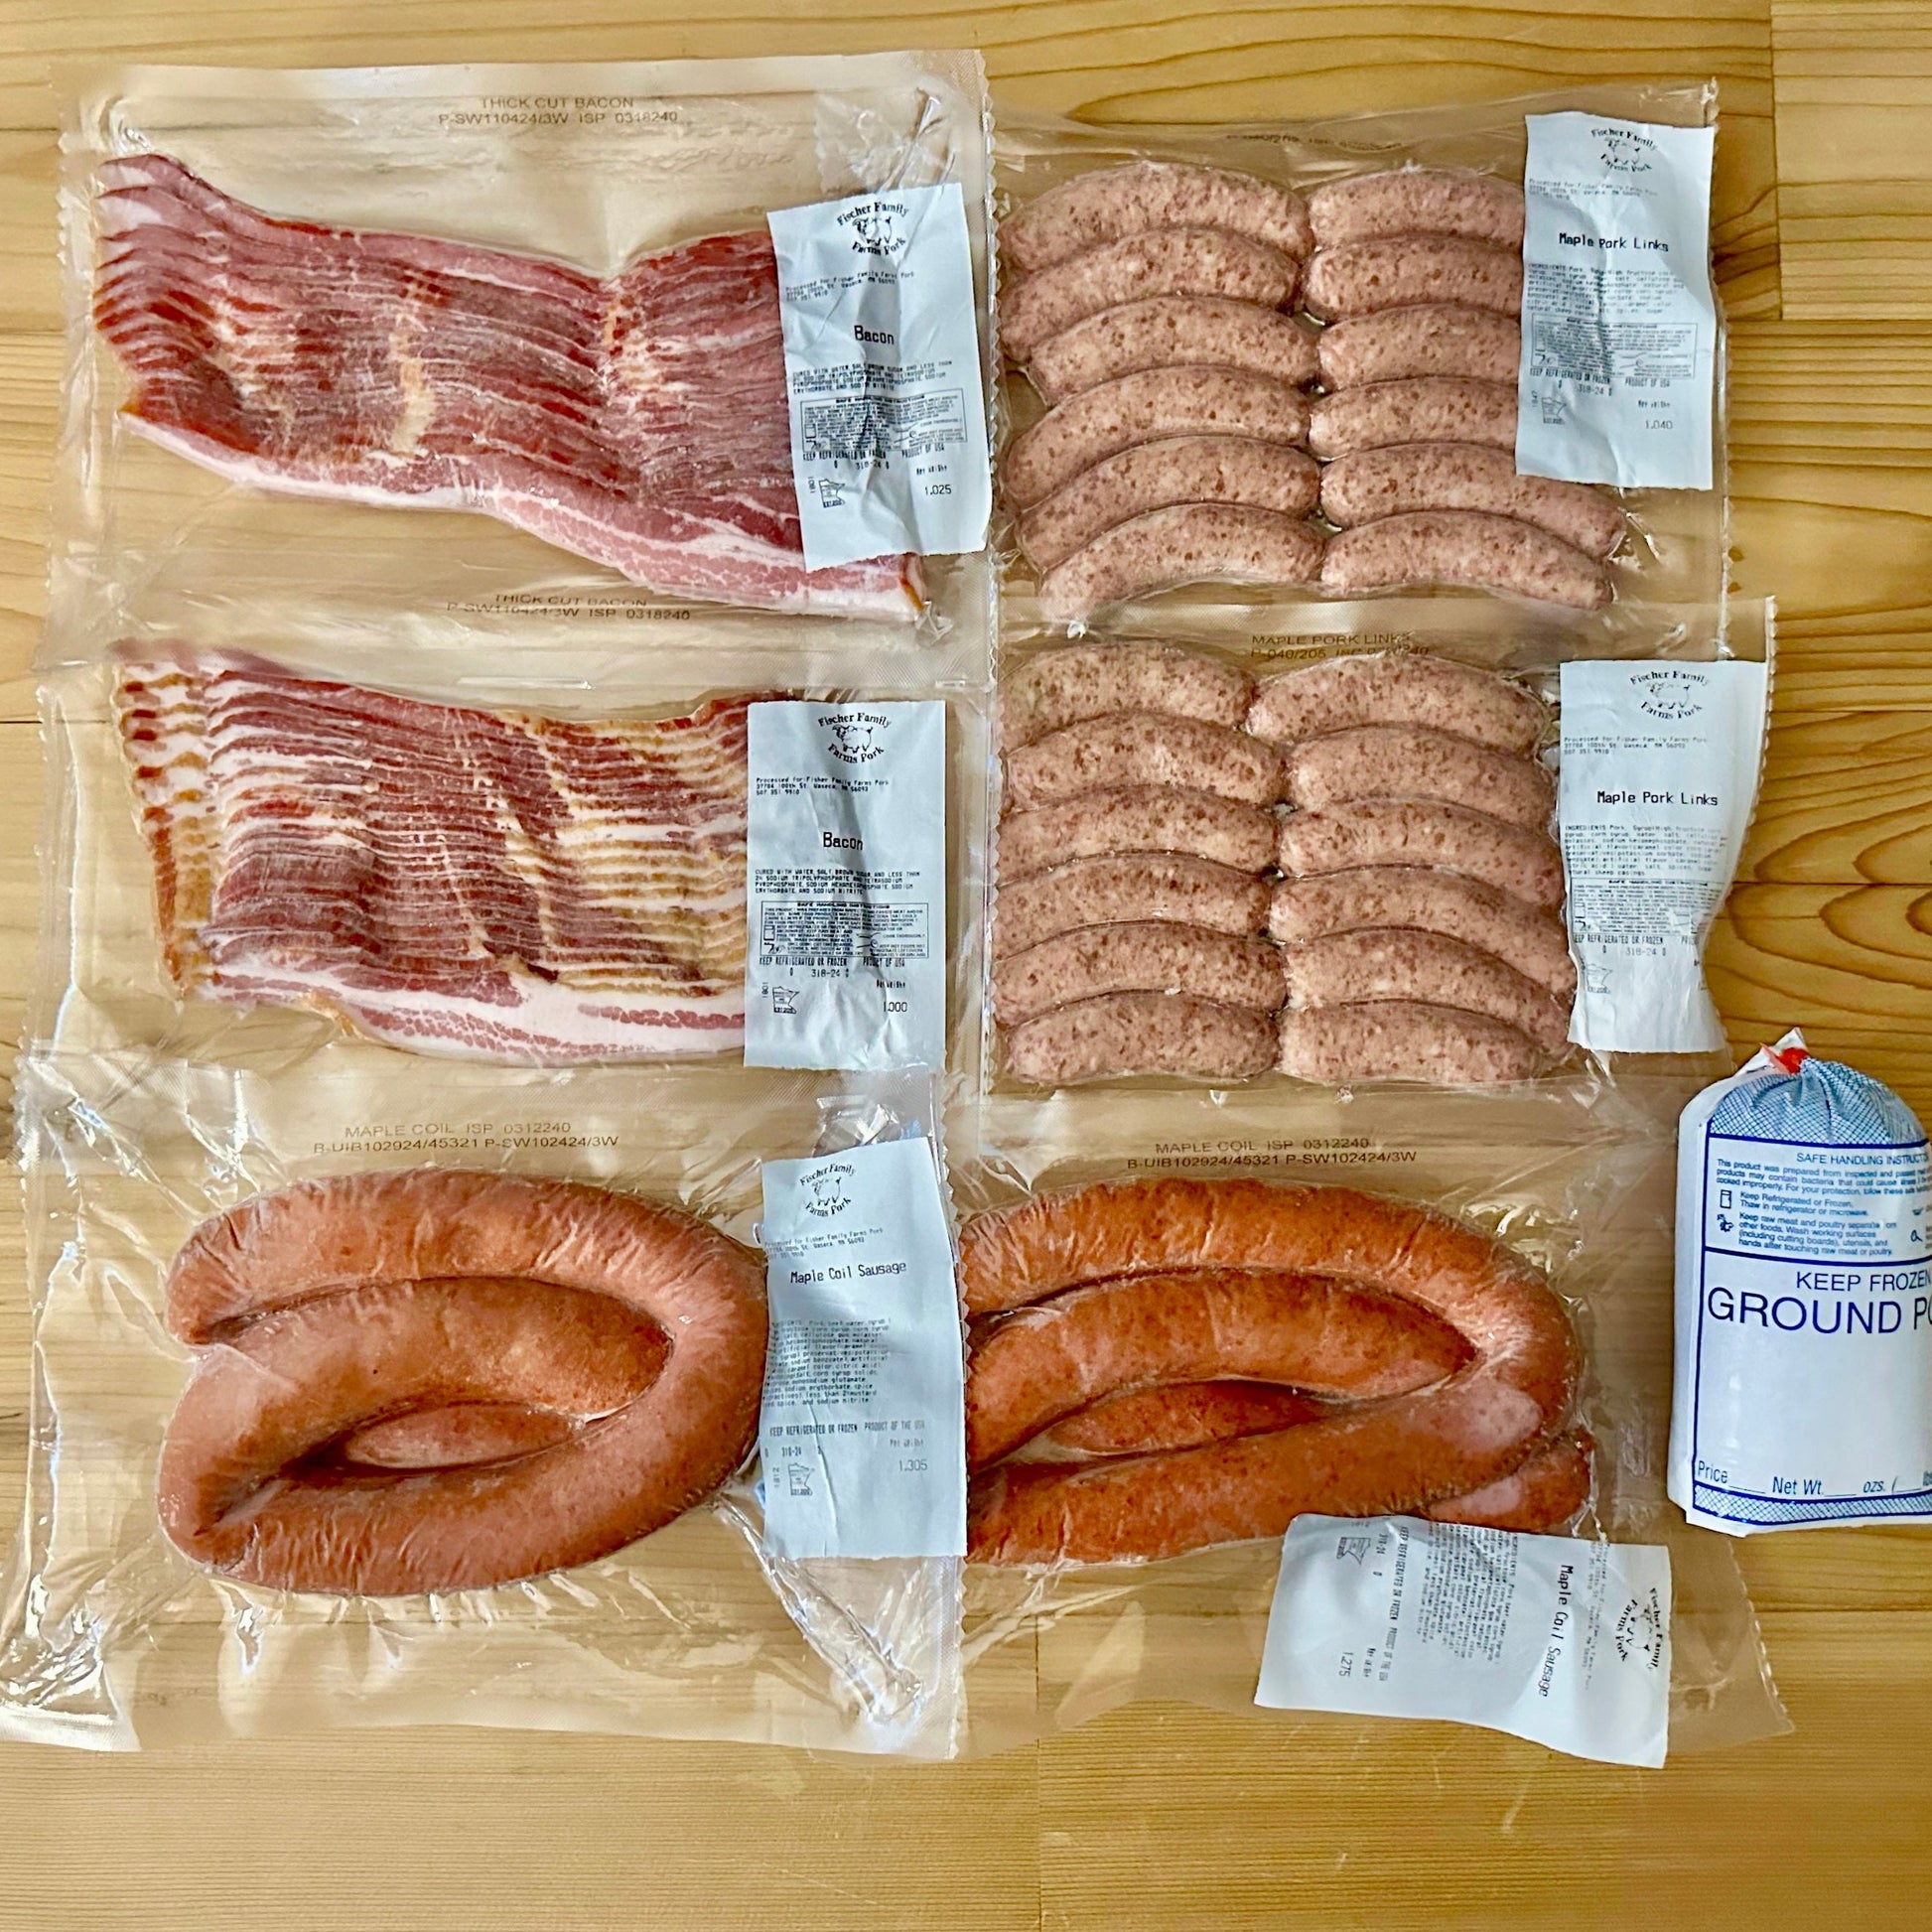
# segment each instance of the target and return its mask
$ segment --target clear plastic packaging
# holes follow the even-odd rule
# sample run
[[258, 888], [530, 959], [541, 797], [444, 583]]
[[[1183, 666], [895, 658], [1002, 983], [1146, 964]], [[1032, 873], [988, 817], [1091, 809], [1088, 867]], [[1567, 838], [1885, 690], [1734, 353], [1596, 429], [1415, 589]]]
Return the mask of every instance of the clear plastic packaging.
[[[1458, 1215], [1543, 1268], [1574, 1317], [1586, 1361], [1578, 1415], [1595, 1443], [1593, 1493], [1573, 1535], [1668, 1545], [1675, 1597], [1672, 1749], [1742, 1742], [1786, 1727], [1736, 1563], [1711, 1538], [1688, 1532], [1664, 1496], [1670, 1349], [1671, 1110], [1707, 1069], [1687, 1061], [1634, 1074], [1614, 1093], [1526, 1101], [1444, 1094], [1422, 1109], [1398, 1093], [1360, 1093], [1345, 1103], [1312, 1095], [1118, 1093], [1102, 1111], [1068, 1097], [988, 1100], [981, 1121], [983, 1167], [954, 1172], [961, 1217], [1093, 1180], [1188, 1175], [1338, 1184]], [[1086, 1722], [1129, 1700], [1174, 1698], [1231, 1711], [1251, 1711], [1280, 1546], [1269, 1540], [1225, 1544], [1159, 1561], [1021, 1568], [968, 1563], [965, 1635], [971, 1749], [997, 1750]], [[1013, 1683], [1016, 1653], [1036, 1661], [1037, 1695]]]
[[[996, 111], [997, 209], [1002, 220], [1080, 174], [1137, 161], [1169, 162], [1230, 171], [1305, 195], [1345, 178], [1414, 166], [1522, 182], [1526, 145], [1525, 116], [1580, 110], [1636, 121], [1702, 128], [1716, 122], [1716, 83], [1585, 87], [1450, 106], [1353, 115], [1322, 122], [1101, 128], [1003, 107]], [[1623, 489], [1612, 492], [1627, 526], [1609, 570], [1615, 604], [1721, 605], [1728, 587], [1724, 323], [1720, 307], [1714, 368], [1712, 488], [1706, 489]], [[1187, 622], [1201, 607], [1335, 602], [1328, 590], [1199, 584], [1137, 594], [1069, 621], [1039, 604], [1039, 575], [1020, 551], [1010, 489], [1007, 508], [995, 517], [1007, 615], [1020, 626], [1119, 629], [1143, 622]], [[1005, 451], [1045, 412], [1040, 394], [1021, 372], [1009, 368], [999, 449]], [[1543, 602], [1536, 620], [1553, 630], [1595, 628], [1597, 616]], [[1446, 588], [1429, 594], [1466, 604], [1479, 596], [1493, 609], [1520, 602], [1514, 597]], [[1008, 302], [1018, 278], [998, 246], [999, 304]], [[1458, 438], [1439, 428], [1428, 439]], [[1284, 499], [1272, 507], [1301, 514]]]
[[[1151, 610], [1130, 614], [1110, 638], [1077, 640], [1103, 651], [1127, 642], [1174, 646], [1256, 681], [1324, 659], [1375, 653], [1419, 653], [1501, 675], [1545, 701], [1551, 721], [1537, 759], [1553, 775], [1561, 766], [1556, 735], [1561, 667], [1580, 660], [1631, 660], [1661, 663], [1771, 662], [1774, 646], [1773, 611], [1761, 601], [1673, 609], [1619, 605], [1571, 624], [1517, 602], [1476, 603], [1466, 598], [1392, 598], [1338, 605], [1225, 603], [1163, 615]], [[1516, 1082], [1521, 1104], [1568, 1106], [1614, 1087], [1634, 1057], [1572, 1045], [1548, 1052], [1529, 1083]], [[1015, 952], [998, 934], [1002, 830], [1030, 800], [1015, 801], [1004, 757], [994, 760], [988, 817], [993, 830], [987, 921], [995, 970]], [[983, 1061], [992, 1091], [1011, 1096], [1051, 1087], [1051, 1080], [1022, 1078], [1012, 1063], [989, 982]], [[1010, 628], [1002, 641], [1001, 677], [1006, 690], [1037, 657], [1068, 648], [1066, 636], [1034, 628]], [[1211, 1075], [1120, 1074], [1094, 1082], [1092, 1105], [1103, 1106], [1102, 1092], [1216, 1083]], [[1273, 1070], [1231, 1084], [1288, 1097], [1309, 1092], [1308, 1083]], [[1057, 855], [1035, 855], [1029, 846], [1018, 854], [1018, 874], [1037, 894], [1039, 864], [1058, 865]], [[1279, 878], [1279, 862], [1271, 851], [1264, 882]], [[1748, 796], [1755, 787], [1756, 769], [1738, 774]], [[1358, 1080], [1345, 1089], [1365, 1093], [1381, 1082]], [[1100, 794], [1073, 792], [1071, 805]], [[1054, 755], [1070, 770], [1072, 754]], [[1558, 830], [1551, 786], [1552, 834]], [[1174, 917], [1156, 908], [1143, 917]]]
[[[559, 621], [584, 642], [655, 642], [709, 600], [759, 609], [741, 633], [780, 641], [803, 624], [771, 608], [863, 613], [880, 650], [933, 635], [984, 605], [986, 568], [980, 557], [909, 559], [916, 596], [883, 570], [852, 594], [775, 581], [798, 542], [765, 212], [872, 189], [956, 182], [963, 197], [984, 329], [989, 186], [982, 64], [975, 53], [713, 62], [266, 71], [133, 67], [97, 75], [69, 120], [62, 194], [69, 344], [50, 614], [56, 639], [117, 635], [134, 611], [179, 629], [221, 612], [273, 632], [279, 613], [324, 598], [344, 621], [465, 615], [510, 638], [533, 617]], [[549, 325], [506, 311], [508, 351], [486, 322], [443, 340], [434, 300], [412, 313], [406, 288], [389, 350], [400, 399], [393, 437], [345, 471], [303, 476], [294, 456], [219, 421], [225, 376], [185, 375], [169, 361], [168, 329], [196, 330], [245, 264], [206, 254], [205, 231], [231, 219], [252, 233], [253, 209], [307, 225], [268, 234], [275, 275], [289, 280], [289, 315], [262, 320], [279, 284], [241, 303], [241, 321], [264, 329], [255, 375], [282, 398], [299, 449], [301, 416], [347, 405], [303, 387], [305, 306], [392, 299], [351, 269], [302, 284], [304, 253], [353, 245], [341, 229], [422, 238], [396, 244], [411, 261], [428, 249], [490, 319], [493, 283], [535, 282], [530, 299], [607, 303], [610, 280], [645, 253], [735, 234], [744, 242], [671, 258], [653, 321], [623, 322], [621, 305], [562, 359], [641, 356], [629, 374], [586, 376], [614, 386], [663, 470], [631, 511], [671, 518], [644, 531], [673, 554], [723, 560], [670, 596], [592, 561], [570, 529], [591, 453], [551, 478], [541, 440], [575, 418], [534, 346]], [[163, 398], [153, 433], [196, 450], [195, 462], [141, 433], [124, 410], [132, 384], [107, 332], [188, 395]], [[451, 410], [454, 460], [491, 448], [510, 469], [483, 480], [423, 469], [442, 410]], [[120, 258], [163, 237], [183, 258], [154, 281], [117, 277]], [[507, 385], [498, 401], [471, 399], [459, 365], [467, 358]], [[656, 421], [707, 382], [720, 386], [683, 430]], [[724, 338], [755, 308], [763, 318], [757, 361]], [[197, 183], [245, 206], [235, 216], [181, 213], [205, 193]], [[408, 507], [410, 496], [522, 518]], [[513, 410], [529, 392], [538, 398], [534, 427]], [[482, 248], [520, 258], [506, 267], [464, 252]], [[466, 409], [499, 412], [471, 430]], [[548, 526], [563, 548], [526, 531]]]
[[637, 1074], [609, 1067], [552, 1075], [456, 1064], [440, 1069], [430, 1101], [419, 1070], [397, 1055], [290, 1075], [270, 1051], [248, 1065], [146, 1055], [30, 1055], [20, 1076], [36, 1375], [23, 1557], [11, 1584], [0, 1660], [0, 1731], [99, 1749], [330, 1725], [462, 1723], [750, 1740], [930, 1756], [949, 1754], [958, 1721], [955, 1561], [767, 1564], [759, 1553], [757, 1489], [745, 1470], [714, 1500], [601, 1562], [488, 1589], [410, 1596], [325, 1596], [252, 1587], [197, 1567], [165, 1540], [155, 1510], [156, 1456], [189, 1357], [161, 1326], [158, 1291], [169, 1261], [197, 1222], [265, 1190], [317, 1175], [430, 1166], [588, 1180], [684, 1207], [745, 1242], [755, 1242], [761, 1159], [936, 1128], [923, 1081], [831, 1094], [805, 1076], [763, 1077], [753, 1105], [696, 1069], [659, 1070], [642, 1105]]

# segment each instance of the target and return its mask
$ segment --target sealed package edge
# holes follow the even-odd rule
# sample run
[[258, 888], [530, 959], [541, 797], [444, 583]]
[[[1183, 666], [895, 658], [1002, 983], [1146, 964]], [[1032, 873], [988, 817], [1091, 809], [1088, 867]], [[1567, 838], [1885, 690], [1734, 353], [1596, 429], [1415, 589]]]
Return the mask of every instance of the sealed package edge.
[[[694, 604], [864, 620], [882, 636], [927, 635], [979, 601], [984, 537], [988, 166], [980, 58], [961, 52], [733, 62], [278, 71], [130, 68], [99, 75], [69, 124], [63, 195], [69, 346], [52, 647], [123, 621], [130, 598], [166, 617], [178, 600], [249, 603], [265, 619], [284, 593], [330, 595], [345, 614], [391, 604], [509, 617], [535, 607], [646, 641]], [[814, 522], [841, 504], [861, 535], [828, 551]], [[799, 224], [820, 226], [836, 258], [799, 266]], [[831, 275], [837, 310], [799, 323], [791, 312]], [[331, 329], [304, 330], [302, 314], [326, 302]], [[784, 216], [780, 261], [766, 218]]]
[[1574, 636], [1449, 600], [1407, 599], [1328, 612], [1302, 606], [1231, 607], [1102, 640], [1020, 634], [1003, 639], [990, 870], [989, 1071], [1001, 1091], [1101, 1087], [1132, 1079], [1224, 1086], [1262, 1081], [1351, 1090], [1390, 1082], [1442, 1088], [1590, 1088], [1615, 1082], [1617, 1054], [1706, 1052], [1723, 1040], [1701, 972], [1703, 940], [1734, 871], [1759, 778], [1774, 634], [1768, 604], [1616, 615]]
[[809, 654], [739, 647], [698, 620], [647, 652], [590, 666], [581, 684], [533, 679], [517, 651], [457, 628], [454, 644], [413, 659], [330, 637], [206, 649], [176, 639], [126, 639], [111, 664], [67, 666], [42, 679], [43, 722], [67, 836], [49, 854], [71, 898], [67, 958], [51, 966], [66, 997], [37, 1005], [30, 1043], [41, 1053], [119, 1060], [157, 1048], [260, 1065], [266, 1052], [309, 1066], [467, 1059], [528, 1069], [616, 1061], [847, 1069], [970, 1065], [979, 1045], [978, 918], [984, 785], [961, 777], [980, 768], [986, 724], [970, 664], [948, 685], [942, 660], [879, 655], [832, 632]]
[[[101, 1749], [330, 1725], [454, 1723], [738, 1739], [921, 1756], [949, 1755], [958, 1725], [957, 1559], [794, 1564], [760, 1553], [753, 1449], [768, 1345], [763, 1262], [755, 1246], [762, 1159], [825, 1145], [828, 1098], [797, 1076], [759, 1095], [757, 1132], [692, 1069], [660, 1070], [639, 1107], [634, 1072], [594, 1067], [546, 1076], [453, 1063], [432, 1090], [397, 1062], [289, 1079], [177, 1059], [80, 1091], [59, 1062], [28, 1059], [20, 1087], [37, 1371], [24, 1544], [0, 1640], [0, 1732]], [[873, 1108], [872, 1136], [930, 1129], [929, 1099], [900, 1121]]]
[[1185, 614], [1216, 583], [1325, 603], [1449, 586], [1527, 601], [1559, 624], [1618, 602], [1721, 602], [1725, 589], [1722, 319], [1710, 272], [1710, 202], [1716, 87], [1617, 87], [1312, 123], [1100, 129], [1029, 114], [998, 114], [998, 325], [1012, 416], [999, 458], [1011, 605], [1039, 623], [1080, 629], [1141, 607]]
[[1932, 1193], [1924, 1127], [1897, 1094], [1855, 1068], [1812, 1055], [1795, 1032], [1696, 1097], [1682, 1114], [1679, 1144], [1676, 1371], [1669, 1491], [1694, 1524], [1737, 1537], [1784, 1529], [1932, 1522]]
[[[1568, 1096], [1440, 1094], [1424, 1109], [1397, 1091], [1333, 1097], [1121, 1090], [1103, 1110], [1074, 1095], [987, 1097], [974, 1162], [953, 1130], [968, 1355], [967, 1697], [972, 1748], [991, 1751], [1074, 1725], [1134, 1699], [1176, 1698], [1234, 1712], [1282, 1701], [1261, 1673], [1285, 1531], [1307, 1515], [1362, 1518], [1365, 1538], [1393, 1514], [1511, 1536], [1567, 1535], [1582, 1577], [1607, 1543], [1632, 1579], [1668, 1560], [1653, 1656], [1669, 1665], [1672, 1751], [1744, 1741], [1785, 1727], [1741, 1576], [1722, 1544], [1687, 1532], [1664, 1498], [1670, 1172], [1662, 1103], [1682, 1079]], [[1585, 1726], [1550, 1742], [1650, 1762], [1663, 1748], [1654, 1677], [1633, 1734]], [[1518, 1728], [1488, 1694], [1438, 1714]], [[1022, 1698], [1009, 1680], [1021, 1655], [1034, 1662]]]

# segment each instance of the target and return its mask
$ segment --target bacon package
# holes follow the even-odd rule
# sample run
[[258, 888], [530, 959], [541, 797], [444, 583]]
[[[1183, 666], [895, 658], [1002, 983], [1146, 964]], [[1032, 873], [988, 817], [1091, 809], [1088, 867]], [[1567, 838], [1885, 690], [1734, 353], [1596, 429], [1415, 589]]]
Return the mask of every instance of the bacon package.
[[[919, 529], [870, 555], [813, 553], [802, 464], [838, 459], [849, 496], [909, 466], [984, 450], [988, 170], [978, 57], [902, 54], [818, 61], [259, 73], [132, 68], [101, 75], [67, 132], [63, 199], [71, 344], [67, 434], [89, 458], [56, 561], [56, 596], [110, 613], [135, 584], [149, 604], [296, 606], [310, 587], [333, 595], [341, 610], [547, 614], [609, 637], [699, 606], [869, 621], [883, 641], [932, 635], [984, 605], [984, 564], [979, 531], [931, 540]], [[966, 350], [936, 414], [883, 347], [855, 364], [847, 325], [840, 370], [811, 367], [770, 217], [882, 191], [902, 198], [943, 188], [952, 197]]]

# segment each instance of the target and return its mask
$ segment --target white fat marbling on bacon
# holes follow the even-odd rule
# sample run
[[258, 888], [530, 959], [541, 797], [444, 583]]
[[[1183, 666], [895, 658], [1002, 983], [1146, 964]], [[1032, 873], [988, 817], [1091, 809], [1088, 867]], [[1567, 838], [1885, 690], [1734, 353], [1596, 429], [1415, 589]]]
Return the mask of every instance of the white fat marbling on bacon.
[[119, 678], [117, 715], [154, 867], [164, 955], [179, 990], [240, 1005], [297, 1004], [326, 1010], [371, 1035], [419, 1051], [547, 1064], [719, 1052], [743, 1040], [747, 699], [713, 703], [687, 719], [583, 723], [431, 704], [349, 685], [293, 677], [252, 661], [181, 655], [127, 664]]
[[134, 378], [127, 414], [136, 429], [191, 460], [257, 488], [398, 505], [482, 511], [667, 594], [798, 610], [910, 618], [920, 605], [916, 559], [896, 557], [806, 573], [792, 477], [780, 323], [771, 242], [762, 230], [711, 237], [640, 257], [602, 282], [567, 265], [435, 238], [343, 229], [271, 217], [224, 196], [164, 155], [115, 157], [102, 165], [95, 321]]

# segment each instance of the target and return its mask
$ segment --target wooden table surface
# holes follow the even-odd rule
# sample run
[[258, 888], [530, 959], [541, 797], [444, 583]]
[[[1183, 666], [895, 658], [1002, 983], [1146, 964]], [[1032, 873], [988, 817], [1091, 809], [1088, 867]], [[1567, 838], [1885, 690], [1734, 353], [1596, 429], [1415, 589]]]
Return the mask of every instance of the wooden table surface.
[[[508, 1922], [569, 1927], [1921, 1927], [1932, 1904], [1932, 1537], [1846, 1531], [1753, 1541], [1742, 1556], [1795, 1733], [1647, 1773], [1575, 1764], [1511, 1740], [1431, 1725], [1387, 1726], [1345, 1762], [1311, 1757], [1269, 1722], [1143, 1706], [1033, 1749], [963, 1766], [906, 1767], [712, 1746], [489, 1732], [376, 1731], [116, 1758], [0, 1746], [0, 1927], [432, 1929]], [[1741, 879], [1713, 946], [1713, 982], [1740, 1049], [1795, 1023], [1931, 1113], [1932, 909], [1932, 6], [1890, 0], [1626, 0], [1616, 8], [1512, 0], [1303, 6], [1255, 0], [1078, 0], [1033, 6], [808, 0], [579, 0], [563, 9], [517, 0], [5, 0], [0, 7], [0, 1017], [12, 1038], [34, 946], [37, 786], [32, 691], [58, 375], [52, 65], [92, 56], [263, 65], [646, 58], [977, 43], [1008, 99], [1108, 120], [1295, 117], [1533, 90], [1587, 78], [1721, 78], [1724, 108], [1717, 232], [1733, 333], [1731, 395], [1737, 580], [1782, 606], [1781, 657], [1768, 780]], [[0, 1450], [16, 1480], [24, 1442], [25, 1321], [17, 1205], [0, 1221]]]

